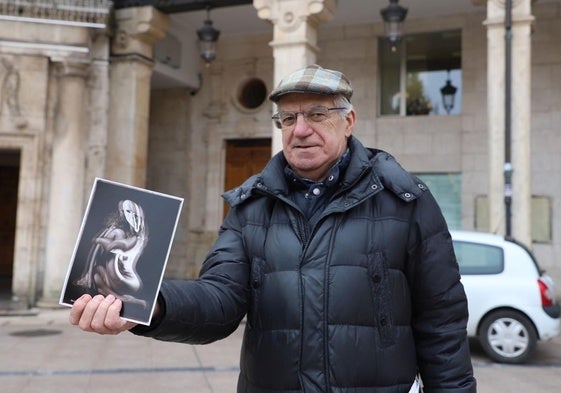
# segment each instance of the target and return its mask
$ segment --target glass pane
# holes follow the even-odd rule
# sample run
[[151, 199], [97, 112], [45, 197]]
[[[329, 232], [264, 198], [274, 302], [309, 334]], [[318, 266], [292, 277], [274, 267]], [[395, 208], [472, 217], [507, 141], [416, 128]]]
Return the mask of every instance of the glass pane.
[[400, 67], [402, 55], [402, 43], [397, 43], [393, 44], [384, 38], [379, 39], [380, 57], [380, 76], [381, 95], [380, 99], [381, 105], [381, 115], [396, 115], [400, 114]]
[[458, 241], [454, 241], [453, 243], [461, 274], [496, 274], [503, 271], [503, 252], [502, 248], [487, 245]]
[[[407, 92], [406, 115], [434, 115], [461, 114], [461, 97], [462, 93], [461, 78], [461, 31], [448, 31], [447, 32], [427, 33], [408, 36], [405, 40], [406, 46]], [[454, 103], [447, 108], [445, 106], [441, 89], [447, 85], [449, 79], [451, 87], [456, 89], [454, 94], [449, 97], [449, 101]]]
[[[435, 115], [460, 114], [462, 105], [461, 98], [461, 70], [451, 70], [449, 73], [443, 69], [438, 71], [432, 71], [412, 72], [407, 74], [407, 115]], [[453, 97], [453, 104], [449, 109], [445, 108], [444, 101], [440, 90], [446, 85], [449, 77], [451, 85], [457, 89]]]
[[462, 216], [461, 211], [461, 191], [462, 187], [461, 180], [461, 174], [457, 173], [424, 173], [422, 174], [415, 174], [427, 185], [440, 207], [447, 223], [450, 229], [461, 229], [461, 220]]
[[[384, 38], [379, 39], [380, 77], [380, 115], [392, 115], [405, 114], [410, 116], [421, 115], [435, 115], [460, 114], [462, 106], [461, 36], [461, 30], [410, 35], [406, 37], [398, 44], [391, 44]], [[405, 95], [404, 103], [405, 107], [400, 112], [400, 98]], [[406, 75], [406, 80], [401, 81], [401, 75]], [[446, 102], [442, 93], [446, 93]], [[441, 91], [445, 87], [450, 90]]]

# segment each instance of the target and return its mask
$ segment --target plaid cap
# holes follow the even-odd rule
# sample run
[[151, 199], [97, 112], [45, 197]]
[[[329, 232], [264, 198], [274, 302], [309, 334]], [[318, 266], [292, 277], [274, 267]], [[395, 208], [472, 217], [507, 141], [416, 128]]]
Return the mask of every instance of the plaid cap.
[[350, 82], [341, 72], [333, 70], [326, 69], [314, 64], [298, 70], [283, 78], [277, 87], [273, 90], [269, 96], [270, 101], [276, 102], [284, 95], [290, 93], [308, 93], [324, 95], [336, 95], [341, 94], [350, 100], [353, 92]]

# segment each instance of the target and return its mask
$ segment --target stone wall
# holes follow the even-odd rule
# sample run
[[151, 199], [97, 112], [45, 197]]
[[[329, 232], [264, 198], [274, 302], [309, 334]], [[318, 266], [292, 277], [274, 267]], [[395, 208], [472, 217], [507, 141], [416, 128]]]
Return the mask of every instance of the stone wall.
[[192, 133], [189, 121], [191, 110], [190, 105], [191, 97], [188, 89], [178, 88], [177, 89], [157, 90], [152, 91], [150, 106], [150, 128], [148, 154], [147, 188], [152, 190], [185, 198], [187, 202], [183, 207], [166, 269], [166, 276], [173, 277], [185, 277], [190, 275], [192, 260], [186, 249], [189, 242], [188, 223], [189, 213], [193, 207], [191, 202], [192, 190], [190, 181], [191, 173], [195, 166], [191, 161], [192, 148], [191, 137]]
[[[12, 289], [14, 301], [23, 305], [34, 304], [43, 295], [49, 304], [56, 304], [78, 232], [87, 197], [86, 192], [91, 186], [90, 182], [93, 177], [103, 175], [105, 120], [107, 116], [106, 100], [107, 86], [106, 81], [108, 49], [107, 38], [98, 40], [101, 27], [92, 30], [82, 26], [63, 26], [30, 21], [3, 20], [0, 27], [0, 149], [20, 150], [21, 154]], [[87, 90], [88, 83], [93, 83], [95, 87]]]

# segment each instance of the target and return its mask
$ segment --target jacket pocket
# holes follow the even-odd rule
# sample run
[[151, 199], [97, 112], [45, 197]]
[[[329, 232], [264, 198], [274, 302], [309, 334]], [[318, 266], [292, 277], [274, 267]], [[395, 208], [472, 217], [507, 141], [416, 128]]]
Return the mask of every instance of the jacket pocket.
[[260, 304], [261, 293], [261, 289], [263, 281], [263, 269], [264, 259], [257, 257], [253, 257], [251, 264], [250, 284], [251, 296], [251, 301], [250, 306], [248, 312], [248, 316], [247, 320], [248, 322], [249, 328], [255, 327], [258, 321], [258, 317]]
[[395, 344], [396, 330], [393, 321], [391, 310], [391, 300], [392, 302], [391, 286], [389, 281], [388, 266], [387, 260], [385, 254], [381, 251], [377, 251], [369, 256], [369, 266], [368, 264], [372, 292], [376, 325], [379, 335], [381, 346], [384, 348]]

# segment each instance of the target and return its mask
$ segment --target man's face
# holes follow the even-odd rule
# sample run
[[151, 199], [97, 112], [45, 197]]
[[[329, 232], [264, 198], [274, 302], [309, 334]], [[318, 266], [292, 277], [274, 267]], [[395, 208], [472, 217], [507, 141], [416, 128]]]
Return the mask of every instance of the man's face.
[[[353, 131], [355, 120], [355, 113], [353, 109], [345, 118], [340, 117], [342, 112], [335, 110], [330, 112], [324, 121], [317, 123], [310, 120], [305, 120], [303, 114], [298, 114], [295, 124], [290, 127], [282, 128], [283, 151], [287, 161], [293, 170], [301, 177], [317, 181], [323, 180], [330, 169], [344, 153], [347, 147], [347, 139]], [[315, 107], [320, 106], [331, 108], [335, 107], [332, 96], [324, 96], [313, 94], [292, 93], [282, 97], [278, 104], [279, 112], [288, 111], [303, 112]]]

